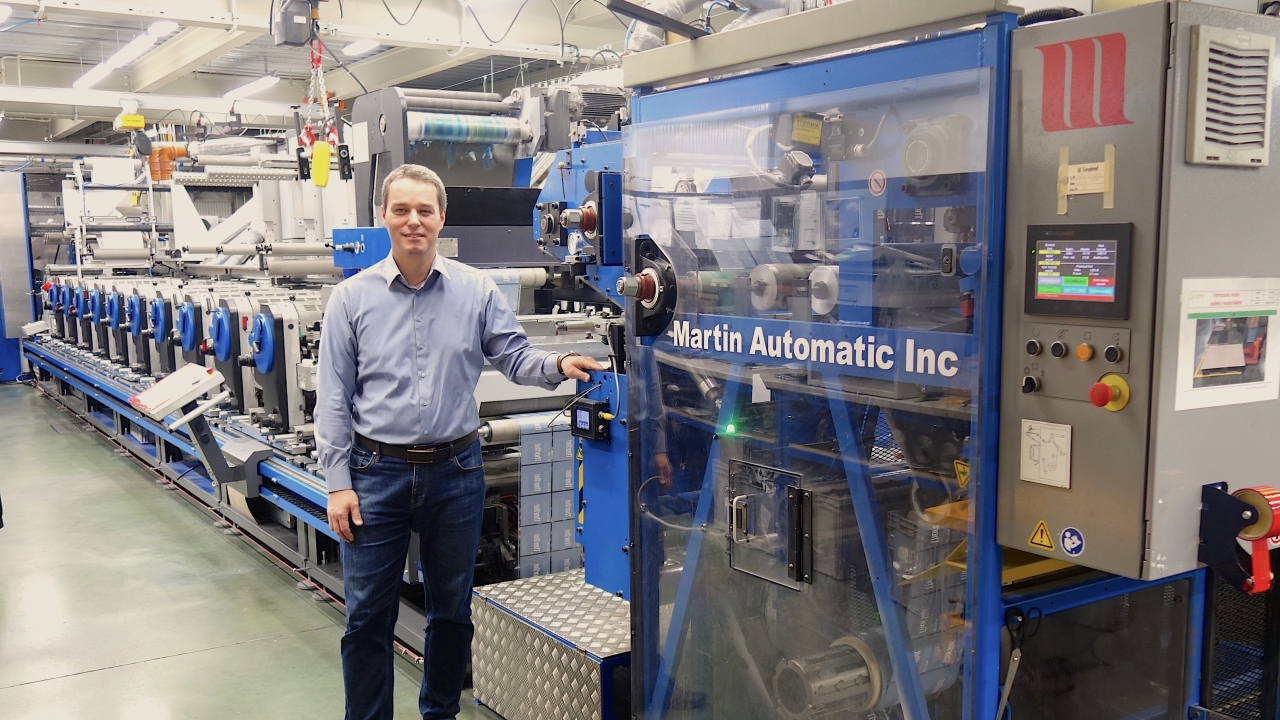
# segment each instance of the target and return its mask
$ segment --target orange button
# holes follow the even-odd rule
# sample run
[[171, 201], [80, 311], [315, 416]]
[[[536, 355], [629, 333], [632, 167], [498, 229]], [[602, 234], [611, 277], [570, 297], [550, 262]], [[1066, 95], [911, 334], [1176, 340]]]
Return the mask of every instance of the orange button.
[[1094, 349], [1090, 344], [1082, 343], [1076, 347], [1075, 352], [1078, 359], [1082, 361], [1089, 361], [1094, 355]]

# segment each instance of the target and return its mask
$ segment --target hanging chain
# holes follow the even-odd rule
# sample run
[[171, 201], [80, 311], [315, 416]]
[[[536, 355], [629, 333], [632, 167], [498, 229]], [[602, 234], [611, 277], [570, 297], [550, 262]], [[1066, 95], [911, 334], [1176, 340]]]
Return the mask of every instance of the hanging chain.
[[303, 135], [298, 141], [305, 147], [311, 147], [318, 139], [322, 139], [335, 147], [338, 141], [337, 131], [332, 104], [327, 93], [322, 65], [324, 48], [321, 39], [313, 36], [308, 43], [310, 54], [310, 77]]

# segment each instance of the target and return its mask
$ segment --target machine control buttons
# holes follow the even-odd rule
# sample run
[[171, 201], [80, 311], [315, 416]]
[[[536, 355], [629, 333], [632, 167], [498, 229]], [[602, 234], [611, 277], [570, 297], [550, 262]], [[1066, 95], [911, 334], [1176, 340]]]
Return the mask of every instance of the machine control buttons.
[[1094, 357], [1095, 353], [1094, 348], [1089, 343], [1081, 343], [1075, 347], [1075, 354], [1078, 359], [1082, 361], [1089, 361]]
[[1112, 412], [1116, 412], [1126, 407], [1131, 396], [1130, 389], [1124, 378], [1116, 374], [1108, 374], [1092, 385], [1089, 391], [1089, 400], [1094, 405]]
[[1023, 377], [1021, 388], [1024, 394], [1030, 394], [1039, 391], [1041, 387], [1041, 382], [1039, 378], [1029, 375]]
[[1066, 344], [1060, 341], [1055, 341], [1050, 347], [1051, 354], [1056, 358], [1062, 358], [1066, 356], [1068, 352], [1068, 348]]
[[1027, 341], [1026, 346], [1026, 351], [1028, 355], [1037, 356], [1042, 352], [1043, 346], [1039, 340], [1033, 339]]
[[1124, 355], [1123, 351], [1119, 346], [1111, 345], [1104, 349], [1103, 355], [1106, 361], [1110, 363], [1116, 363], [1123, 359]]

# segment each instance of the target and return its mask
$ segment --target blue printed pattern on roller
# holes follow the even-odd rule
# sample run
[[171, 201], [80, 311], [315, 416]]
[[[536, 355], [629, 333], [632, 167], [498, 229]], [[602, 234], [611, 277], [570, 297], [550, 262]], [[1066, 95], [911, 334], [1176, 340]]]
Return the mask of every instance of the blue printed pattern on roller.
[[503, 144], [524, 142], [530, 134], [518, 119], [493, 116], [472, 116], [411, 112], [406, 114], [410, 142], [433, 141], [458, 142], [485, 144]]

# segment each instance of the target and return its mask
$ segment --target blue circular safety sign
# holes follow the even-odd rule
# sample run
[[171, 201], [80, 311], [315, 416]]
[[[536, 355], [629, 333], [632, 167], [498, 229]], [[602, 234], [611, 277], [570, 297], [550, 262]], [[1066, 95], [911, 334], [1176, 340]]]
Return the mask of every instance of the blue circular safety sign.
[[1077, 529], [1073, 527], [1068, 527], [1062, 531], [1060, 538], [1062, 550], [1071, 557], [1077, 557], [1081, 555], [1085, 548], [1085, 540], [1083, 534]]

